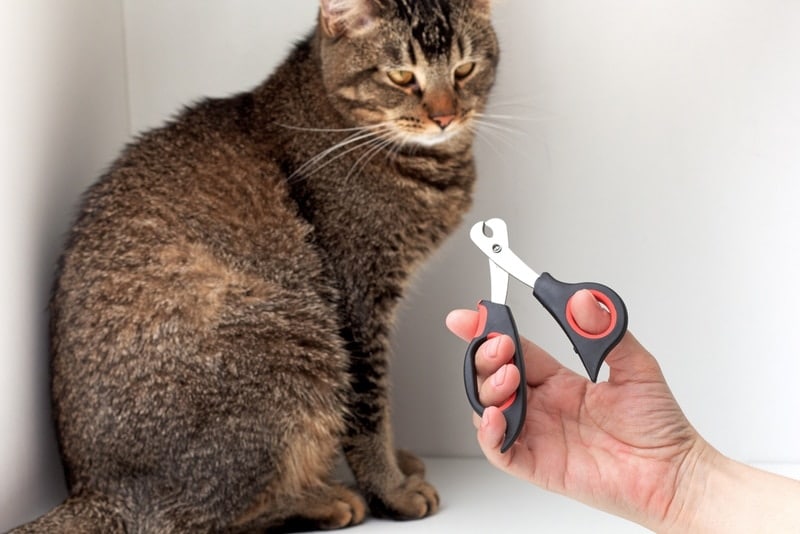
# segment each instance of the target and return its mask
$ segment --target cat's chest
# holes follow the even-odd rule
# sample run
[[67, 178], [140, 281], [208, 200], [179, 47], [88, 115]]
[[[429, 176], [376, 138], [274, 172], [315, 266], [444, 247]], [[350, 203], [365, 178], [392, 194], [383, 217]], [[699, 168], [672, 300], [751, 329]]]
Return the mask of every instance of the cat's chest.
[[464, 175], [447, 186], [443, 176], [439, 175], [440, 183], [435, 184], [401, 168], [384, 168], [364, 171], [361, 175], [342, 180], [332, 175], [314, 193], [313, 224], [316, 236], [316, 242], [339, 277], [349, 285], [401, 284], [418, 263], [425, 259], [457, 226], [471, 203], [472, 183], [471, 166], [463, 166]]

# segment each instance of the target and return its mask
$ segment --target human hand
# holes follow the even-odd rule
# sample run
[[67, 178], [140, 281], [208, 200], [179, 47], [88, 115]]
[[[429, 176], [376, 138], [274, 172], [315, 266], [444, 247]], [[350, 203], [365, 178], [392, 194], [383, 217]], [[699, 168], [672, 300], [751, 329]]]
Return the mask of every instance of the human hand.
[[[499, 452], [507, 423], [499, 408], [515, 391], [521, 378], [519, 371], [510, 361], [513, 355], [513, 341], [504, 335], [487, 341], [476, 354], [476, 366], [481, 403], [487, 407], [482, 418], [475, 417], [480, 447], [489, 461], [498, 468], [517, 477], [651, 527], [662, 527], [676, 522], [682, 509], [683, 488], [679, 483], [701, 458], [713, 451], [688, 422], [670, 391], [657, 362], [629, 332], [605, 359], [611, 370], [608, 381], [596, 384], [567, 369], [550, 355], [525, 338], [521, 339], [525, 359], [528, 407], [525, 424], [517, 441], [505, 454]], [[609, 325], [610, 317], [589, 291], [577, 292], [571, 301], [572, 312], [580, 327], [589, 332], [601, 332]], [[447, 317], [447, 327], [464, 340], [471, 340], [477, 329], [478, 315], [475, 311], [456, 310]]]

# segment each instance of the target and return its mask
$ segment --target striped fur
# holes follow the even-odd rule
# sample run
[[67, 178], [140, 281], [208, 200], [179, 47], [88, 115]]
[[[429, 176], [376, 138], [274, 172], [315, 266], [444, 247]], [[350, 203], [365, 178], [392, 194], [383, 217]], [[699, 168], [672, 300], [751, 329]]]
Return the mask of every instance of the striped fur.
[[[424, 479], [424, 465], [411, 454], [394, 450], [388, 401], [390, 336], [395, 310], [413, 270], [455, 229], [470, 204], [475, 175], [471, 149], [475, 115], [484, 108], [499, 56], [485, 1], [321, 0], [320, 24], [264, 83], [252, 91], [192, 105], [167, 124], [137, 138], [86, 193], [60, 263], [51, 304], [53, 410], [71, 495], [60, 507], [15, 532], [253, 532], [288, 526], [337, 528], [361, 522], [367, 513], [399, 519], [421, 518], [438, 510], [438, 494]], [[332, 465], [342, 450], [357, 480], [356, 491], [331, 481]], [[404, 69], [414, 71], [413, 83], [401, 87], [391, 79]]]

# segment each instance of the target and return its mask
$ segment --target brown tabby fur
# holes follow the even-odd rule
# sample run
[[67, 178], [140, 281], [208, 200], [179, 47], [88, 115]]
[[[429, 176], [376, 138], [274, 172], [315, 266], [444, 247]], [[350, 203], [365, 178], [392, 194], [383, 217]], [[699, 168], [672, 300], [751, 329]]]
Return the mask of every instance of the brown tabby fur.
[[[438, 510], [438, 494], [424, 479], [422, 461], [393, 447], [387, 392], [390, 330], [396, 306], [412, 270], [457, 226], [469, 206], [475, 177], [471, 147], [475, 114], [481, 111], [493, 80], [499, 50], [490, 24], [488, 0], [322, 0], [319, 26], [260, 87], [230, 98], [207, 100], [187, 109], [168, 125], [140, 136], [87, 193], [63, 255], [51, 304], [53, 405], [71, 495], [61, 506], [17, 532], [258, 532], [296, 520], [315, 528], [336, 528], [362, 522], [368, 506], [374, 515], [400, 519], [421, 518]], [[341, 449], [354, 474], [359, 493], [330, 481], [333, 462]], [[412, 68], [415, 81], [403, 88], [390, 80], [385, 69]], [[473, 61], [476, 67], [463, 78], [453, 77], [455, 67]], [[373, 127], [374, 137], [353, 129], [391, 120], [394, 126]], [[314, 158], [345, 139], [348, 144]]]

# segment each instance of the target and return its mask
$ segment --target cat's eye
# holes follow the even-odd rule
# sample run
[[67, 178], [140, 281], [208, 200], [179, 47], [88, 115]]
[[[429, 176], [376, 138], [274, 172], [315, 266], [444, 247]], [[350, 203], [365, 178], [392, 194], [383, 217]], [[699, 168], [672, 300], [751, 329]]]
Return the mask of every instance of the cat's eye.
[[416, 81], [415, 76], [413, 72], [406, 70], [391, 70], [386, 73], [391, 81], [399, 86], [405, 87], [411, 85]]
[[456, 68], [454, 72], [456, 79], [462, 80], [469, 76], [473, 72], [475, 68], [475, 62], [468, 62], [470, 63], [465, 63]]

